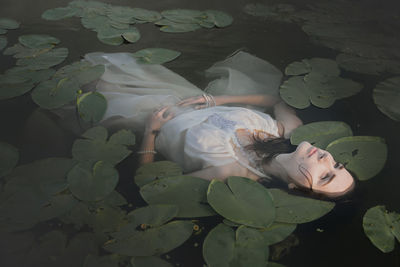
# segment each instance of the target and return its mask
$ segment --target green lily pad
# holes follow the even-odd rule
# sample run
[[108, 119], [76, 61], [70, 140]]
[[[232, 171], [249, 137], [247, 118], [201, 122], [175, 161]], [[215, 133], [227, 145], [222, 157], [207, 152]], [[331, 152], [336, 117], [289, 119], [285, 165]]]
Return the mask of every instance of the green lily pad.
[[208, 18], [207, 19], [208, 21], [212, 21], [217, 27], [221, 28], [226, 27], [232, 24], [233, 20], [232, 16], [224, 12], [216, 10], [206, 10], [205, 13]]
[[374, 58], [364, 57], [347, 54], [342, 53], [337, 56], [336, 59], [340, 67], [348, 71], [359, 73], [374, 75], [378, 75], [382, 74], [386, 72], [396, 74], [400, 74], [400, 64], [398, 60], [392, 59]]
[[163, 254], [179, 246], [187, 240], [191, 236], [193, 229], [193, 223], [188, 221], [174, 221], [162, 226], [148, 229], [143, 231], [135, 231], [133, 235], [127, 236], [122, 239], [115, 239], [108, 242], [103, 246], [105, 250], [127, 256], [151, 256], [157, 254]]
[[19, 153], [18, 149], [8, 143], [0, 142], [0, 177], [1, 177], [11, 172], [12, 169], [17, 165], [19, 158]]
[[307, 108], [310, 104], [306, 86], [302, 77], [295, 76], [290, 78], [283, 83], [280, 87], [280, 95], [283, 100], [288, 104], [296, 108], [301, 109]]
[[97, 234], [107, 233], [107, 235], [118, 230], [126, 224], [125, 215], [126, 217], [126, 212], [120, 208], [114, 207], [110, 207], [104, 206], [106, 207], [101, 207], [97, 209], [92, 213], [91, 220], [89, 221], [89, 225], [93, 230]]
[[52, 20], [50, 21], [59, 20], [72, 17], [76, 15], [77, 14], [77, 10], [70, 7], [58, 7], [60, 8], [49, 9], [42, 13], [41, 17], [46, 20]]
[[144, 64], [162, 64], [173, 60], [182, 54], [180, 52], [168, 49], [162, 48], [146, 48], [148, 49], [143, 49], [131, 54], [136, 60], [138, 62]]
[[142, 224], [146, 225], [148, 227], [157, 227], [162, 225], [169, 221], [178, 215], [179, 209], [177, 205], [171, 205], [161, 204], [159, 205], [151, 205], [140, 208], [138, 208], [127, 214], [127, 218], [131, 225], [133, 225], [133, 229]]
[[296, 223], [296, 224], [309, 222], [317, 219], [323, 216], [329, 212], [335, 207], [335, 203], [326, 201], [322, 201], [298, 196], [291, 195], [279, 189], [271, 189], [269, 190], [273, 198], [274, 204], [276, 211], [276, 222], [291, 223]]
[[118, 173], [111, 164], [102, 161], [98, 161], [92, 166], [91, 162], [86, 162], [77, 164], [68, 174], [68, 178], [69, 188], [76, 198], [87, 201], [97, 201], [103, 199], [113, 191], [118, 183], [119, 177]]
[[0, 18], [0, 29], [6, 29], [8, 30], [15, 29], [19, 28], [20, 24], [20, 23], [12, 19], [4, 18]]
[[19, 43], [7, 48], [3, 53], [5, 55], [13, 55], [14, 58], [23, 58], [36, 57], [51, 50], [53, 48], [46, 48], [34, 49], [23, 46]]
[[61, 195], [56, 195], [51, 197], [46, 204], [42, 208], [38, 214], [39, 216], [39, 221], [44, 221], [52, 219], [61, 216], [66, 213], [68, 212], [78, 204], [78, 200], [74, 198], [71, 194], [59, 194]]
[[133, 9], [132, 13], [134, 18], [137, 20], [145, 22], [154, 22], [159, 20], [163, 17], [162, 16], [159, 12], [145, 9], [141, 8], [133, 8]]
[[134, 17], [134, 12], [133, 8], [128, 7], [124, 6], [112, 6], [108, 9], [107, 14], [107, 16], [112, 20], [117, 22], [129, 24], [133, 24], [135, 22]]
[[107, 206], [113, 207], [117, 207], [125, 205], [129, 204], [128, 203], [124, 196], [121, 195], [121, 194], [114, 190], [103, 199], [99, 201], [91, 203], [93, 206], [97, 208]]
[[109, 20], [111, 19], [106, 16], [98, 15], [94, 15], [90, 16], [85, 16], [81, 18], [81, 20], [82, 26], [88, 29], [94, 30], [97, 31], [101, 30], [102, 26], [103, 28], [105, 24], [106, 25], [110, 26], [111, 21]]
[[326, 150], [330, 152], [337, 161], [345, 165], [345, 167], [353, 172], [359, 180], [367, 180], [378, 174], [384, 166], [387, 158], [387, 146], [383, 138], [371, 136], [355, 136], [351, 137], [344, 137], [334, 141], [327, 146]]
[[374, 102], [379, 110], [387, 116], [392, 119], [396, 121], [400, 121], [400, 110], [399, 106], [400, 96], [400, 76], [396, 76], [386, 80], [380, 83], [374, 88], [373, 92], [373, 96]]
[[161, 12], [161, 15], [168, 20], [169, 20], [176, 23], [195, 24], [196, 24], [198, 20], [203, 14], [203, 12], [198, 10], [184, 9], [174, 9], [170, 10], [166, 10]]
[[264, 243], [262, 236], [257, 230], [241, 226], [236, 231], [236, 235], [232, 228], [223, 224], [219, 224], [209, 232], [204, 241], [203, 246], [203, 256], [208, 266], [219, 266], [223, 267], [236, 266], [265, 266], [268, 259], [269, 253], [268, 247]]
[[171, 177], [168, 177], [156, 180], [141, 187], [140, 192], [141, 195], [146, 202], [150, 204], [171, 204], [179, 206], [179, 212], [178, 217], [199, 217], [215, 215], [215, 213], [211, 207], [207, 203], [206, 194], [209, 183], [209, 181], [200, 178], [188, 176], [175, 176]]
[[47, 35], [31, 34], [29, 35], [23, 35], [18, 38], [20, 44], [24, 45], [26, 47], [34, 49], [40, 49], [52, 47], [60, 43], [60, 40], [54, 37]]
[[170, 33], [181, 33], [194, 31], [201, 28], [201, 26], [197, 24], [181, 24], [172, 22], [165, 25], [161, 26], [160, 31]]
[[89, 122], [99, 122], [103, 117], [106, 111], [107, 107], [107, 101], [105, 97], [101, 94], [97, 92], [89, 92], [79, 96], [77, 100], [77, 106], [79, 115], [84, 121]]
[[138, 30], [134, 27], [132, 26], [127, 29], [117, 29], [110, 26], [105, 26], [107, 27], [103, 27], [98, 30], [98, 34], [97, 36], [100, 41], [106, 44], [113, 45], [119, 45], [123, 43], [124, 39], [129, 42], [132, 43], [138, 41], [140, 38], [140, 34]]
[[339, 138], [347, 136], [352, 136], [353, 134], [350, 126], [343, 122], [337, 121], [320, 121], [303, 125], [295, 129], [292, 133], [290, 140], [292, 144], [297, 145], [303, 141], [307, 141], [319, 148], [324, 149], [333, 141]]
[[62, 79], [54, 79], [42, 82], [32, 91], [32, 98], [34, 102], [43, 108], [47, 109], [51, 109], [58, 108], [76, 99], [77, 92], [79, 89], [78, 83], [72, 79], [64, 78]]
[[9, 31], [8, 30], [2, 29], [0, 27], [0, 34], [5, 34]]
[[16, 65], [21, 66], [27, 66], [32, 70], [38, 70], [47, 69], [53, 66], [57, 65], [61, 63], [65, 60], [69, 53], [67, 48], [57, 48], [51, 50], [36, 57], [25, 58], [21, 58], [17, 60]]
[[12, 84], [2, 83], [0, 81], [0, 100], [4, 99], [8, 99], [22, 95], [31, 90], [34, 86], [34, 84], [30, 82], [20, 83], [22, 84], [18, 84], [10, 83]]
[[136, 233], [139, 226], [144, 230], [150, 228], [158, 227], [166, 223], [178, 215], [179, 210], [178, 206], [174, 205], [169, 205], [161, 204], [159, 205], [151, 205], [133, 210], [133, 211], [126, 215], [129, 223], [120, 228], [118, 232], [112, 234], [113, 237], [117, 239], [122, 239], [126, 237]]
[[111, 144], [120, 145], [131, 146], [135, 145], [136, 139], [135, 141], [135, 136], [130, 130], [122, 129], [111, 136], [108, 143]]
[[288, 65], [285, 70], [285, 75], [297, 75], [306, 74], [311, 72], [320, 74], [326, 76], [337, 76], [340, 74], [340, 70], [336, 61], [331, 59], [325, 58], [313, 58], [309, 59], [304, 59], [300, 62], [294, 62]]
[[94, 65], [94, 67], [91, 63], [84, 61], [78, 61], [63, 67], [55, 72], [54, 78], [66, 78], [64, 77], [72, 78], [78, 82], [79, 86], [85, 85], [100, 78], [103, 74], [105, 70], [104, 65]]
[[156, 267], [154, 266], [161, 267], [173, 267], [173, 265], [162, 259], [158, 257], [152, 256], [148, 257], [135, 257], [130, 260], [132, 261], [130, 261], [133, 267]]
[[301, 75], [306, 74], [312, 71], [312, 66], [310, 65], [308, 60], [303, 59], [301, 62], [295, 61], [297, 62], [290, 63], [285, 69], [285, 74], [288, 75]]
[[14, 67], [10, 69], [9, 69], [4, 73], [7, 75], [11, 75], [17, 77], [18, 77], [18, 82], [16, 81], [15, 83], [22, 83], [21, 79], [26, 79], [26, 81], [29, 81], [34, 84], [47, 80], [52, 76], [54, 75], [55, 71], [54, 69], [47, 69], [34, 71], [26, 67]]
[[380, 205], [372, 208], [368, 209], [363, 218], [363, 228], [365, 233], [372, 243], [380, 250], [385, 253], [393, 251], [395, 244], [395, 238], [400, 243], [400, 214], [393, 212], [389, 213], [384, 206]]
[[288, 223], [275, 223], [270, 226], [271, 227], [260, 229], [257, 230], [261, 232], [261, 233], [264, 239], [266, 245], [272, 245], [279, 242], [283, 241], [286, 238], [295, 230], [297, 225], [296, 224]]
[[[74, 142], [72, 149], [72, 154], [74, 158], [80, 161], [89, 161], [93, 163], [99, 161], [103, 161], [115, 165], [131, 154], [131, 151], [127, 149], [125, 145], [115, 143], [106, 141], [107, 135], [107, 130], [103, 127], [99, 126], [90, 129], [82, 135], [89, 139], [79, 139]], [[130, 133], [132, 139], [134, 138], [132, 133]]]
[[4, 36], [0, 36], [0, 50], [3, 50], [7, 45], [7, 38]]
[[142, 166], [137, 169], [136, 174], [134, 178], [135, 183], [140, 187], [141, 187], [157, 179], [161, 179], [166, 177], [182, 175], [183, 171], [182, 168], [175, 163], [170, 161], [157, 161], [155, 162], [149, 163]]
[[214, 210], [224, 217], [234, 222], [257, 228], [264, 228], [270, 226], [275, 219], [275, 210], [272, 198], [267, 189], [260, 184], [247, 178], [241, 177], [229, 177], [227, 180], [227, 184], [218, 180], [213, 180], [210, 184], [207, 193], [207, 200]]
[[268, 5], [256, 3], [257, 4], [247, 4], [244, 9], [245, 13], [246, 13], [250, 15], [259, 17], [263, 17], [267, 19], [278, 21], [288, 22], [292, 22], [296, 20], [296, 19], [293, 15], [296, 11], [294, 6], [289, 4], [271, 4], [269, 3]]

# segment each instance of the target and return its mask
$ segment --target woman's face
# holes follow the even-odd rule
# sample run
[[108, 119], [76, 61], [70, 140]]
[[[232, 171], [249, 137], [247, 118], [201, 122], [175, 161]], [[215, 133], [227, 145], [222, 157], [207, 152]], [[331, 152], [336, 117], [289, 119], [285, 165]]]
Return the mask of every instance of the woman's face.
[[354, 179], [341, 163], [336, 162], [330, 153], [326, 151], [313, 146], [307, 142], [301, 142], [298, 146], [295, 152], [288, 154], [281, 154], [282, 165], [290, 178], [297, 186], [308, 188], [315, 192], [333, 196], [342, 195], [354, 186]]

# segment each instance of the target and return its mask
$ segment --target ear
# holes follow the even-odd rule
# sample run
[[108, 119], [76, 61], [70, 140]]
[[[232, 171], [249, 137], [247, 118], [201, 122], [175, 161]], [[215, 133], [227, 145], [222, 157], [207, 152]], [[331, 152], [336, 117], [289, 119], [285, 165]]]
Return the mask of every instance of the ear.
[[289, 183], [288, 185], [288, 189], [291, 190], [299, 187], [297, 185], [293, 183]]

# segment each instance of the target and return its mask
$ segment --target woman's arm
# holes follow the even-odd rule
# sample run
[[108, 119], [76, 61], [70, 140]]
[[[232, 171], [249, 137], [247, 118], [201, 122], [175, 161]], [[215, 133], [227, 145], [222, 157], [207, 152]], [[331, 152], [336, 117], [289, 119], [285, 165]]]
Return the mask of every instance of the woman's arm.
[[181, 106], [196, 105], [194, 108], [199, 109], [214, 105], [235, 104], [244, 104], [260, 106], [265, 107], [271, 107], [281, 101], [279, 97], [276, 97], [271, 95], [261, 94], [256, 95], [251, 95], [231, 96], [227, 95], [215, 96], [211, 96], [207, 97], [207, 95], [198, 96], [192, 97], [185, 99], [177, 104]]
[[141, 148], [138, 152], [140, 155], [139, 161], [141, 165], [144, 164], [149, 163], [154, 161], [154, 155], [156, 154], [155, 147], [155, 139], [157, 134], [160, 130], [163, 124], [175, 116], [171, 113], [167, 114], [168, 107], [163, 107], [152, 114], [147, 121], [142, 142]]
[[296, 114], [295, 110], [282, 101], [274, 105], [273, 111], [274, 109], [274, 115], [277, 122], [283, 126], [283, 131], [284, 137], [288, 139], [294, 129], [302, 125], [303, 124], [301, 120]]

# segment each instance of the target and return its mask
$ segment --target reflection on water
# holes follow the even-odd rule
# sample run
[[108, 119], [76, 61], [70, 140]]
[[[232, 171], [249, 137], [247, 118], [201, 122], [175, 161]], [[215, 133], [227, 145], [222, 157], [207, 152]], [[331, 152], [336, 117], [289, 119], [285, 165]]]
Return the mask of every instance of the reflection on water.
[[[18, 36], [25, 34], [48, 34], [61, 40], [61, 46], [69, 48], [69, 56], [63, 64], [69, 64], [80, 59], [82, 55], [93, 51], [114, 52], [131, 52], [150, 47], [162, 47], [179, 51], [183, 54], [177, 59], [164, 65], [203, 89], [207, 83], [202, 71], [215, 62], [223, 59], [237, 49], [242, 48], [270, 62], [282, 70], [290, 63], [306, 58], [323, 57], [335, 59], [342, 47], [326, 44], [326, 40], [311, 41], [298, 24], [267, 20], [261, 17], [250, 16], [242, 11], [249, 2], [245, 0], [227, 1], [188, 1], [180, 0], [133, 2], [125, 0], [107, 2], [111, 4], [144, 8], [160, 11], [173, 8], [216, 9], [226, 11], [234, 17], [234, 24], [224, 29], [202, 29], [192, 32], [177, 34], [162, 33], [151, 23], [137, 26], [142, 36], [138, 43], [110, 46], [99, 42], [94, 32], [84, 29], [77, 17], [56, 21], [46, 21], [40, 18], [46, 9], [65, 6], [70, 2], [66, 0], [50, 1], [2, 0], [0, 4], [0, 17], [9, 17], [21, 22], [21, 27], [6, 34], [9, 45], [16, 44]], [[382, 253], [372, 245], [362, 230], [362, 217], [367, 209], [378, 204], [386, 205], [388, 210], [400, 212], [400, 199], [395, 189], [400, 187], [398, 176], [400, 143], [398, 139], [400, 129], [399, 123], [387, 117], [376, 108], [372, 98], [372, 91], [377, 83], [395, 75], [387, 72], [377, 75], [371, 75], [342, 71], [342, 76], [362, 83], [365, 87], [360, 93], [352, 97], [338, 100], [331, 108], [323, 109], [312, 106], [298, 112], [304, 123], [325, 120], [344, 121], [350, 125], [355, 135], [382, 136], [388, 145], [388, 160], [384, 169], [377, 176], [366, 182], [358, 184], [355, 192], [349, 199], [341, 200], [333, 212], [314, 222], [299, 225], [295, 233], [300, 245], [287, 244], [291, 251], [278, 261], [288, 266], [400, 266], [398, 245], [395, 251], [387, 254]], [[52, 114], [37, 108], [29, 94], [0, 102], [0, 140], [15, 145], [20, 151], [20, 165], [37, 159], [60, 156], [70, 157], [72, 144], [77, 136], [65, 122], [62, 127], [54, 122]], [[398, 25], [389, 21], [392, 10], [396, 10], [395, 1], [379, 7], [374, 1], [352, 1], [355, 5], [361, 4], [359, 13], [372, 13], [379, 14], [365, 24], [371, 26], [371, 32], [375, 33], [377, 27], [384, 38], [393, 38], [393, 44], [399, 43], [394, 34]], [[205, 230], [188, 241], [186, 245], [167, 254], [170, 260], [183, 266], [203, 266], [201, 243], [207, 233], [217, 222], [211, 218], [201, 220]], [[118, 190], [129, 202], [136, 206], [145, 205], [131, 179], [136, 167], [137, 156], [133, 155], [119, 165], [120, 183]], [[0, 243], [3, 266], [22, 266], [13, 255], [17, 255], [13, 243], [18, 243], [18, 251], [23, 251], [32, 241], [31, 233], [14, 237], [6, 235]], [[75, 232], [70, 226], [60, 225], [57, 221], [35, 227], [35, 234], [45, 233], [50, 229], [63, 229], [67, 234]], [[13, 57], [1, 55], [0, 71], [3, 72], [15, 64]], [[298, 6], [305, 6], [313, 1], [291, 1]], [[364, 32], [363, 41], [368, 43], [368, 32]], [[325, 14], [346, 11], [331, 9]], [[339, 30], [353, 29], [349, 23], [348, 28], [341, 26]]]

